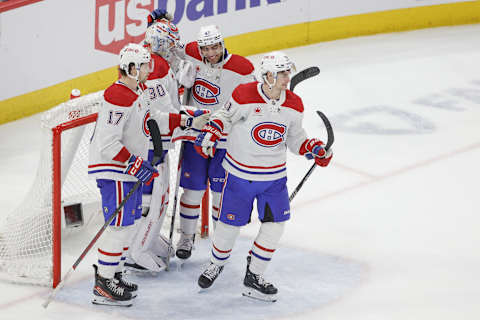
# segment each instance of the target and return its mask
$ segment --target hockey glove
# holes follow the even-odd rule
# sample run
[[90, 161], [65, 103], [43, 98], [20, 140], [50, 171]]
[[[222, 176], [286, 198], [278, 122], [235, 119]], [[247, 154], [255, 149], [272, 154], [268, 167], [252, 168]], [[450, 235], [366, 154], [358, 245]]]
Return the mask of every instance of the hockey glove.
[[209, 119], [211, 111], [207, 109], [200, 109], [194, 110], [189, 109], [185, 110], [179, 111], [182, 116], [182, 120], [185, 120], [185, 124], [182, 128], [183, 130], [187, 129], [192, 128], [199, 131], [204, 127]]
[[156, 9], [152, 11], [147, 18], [147, 27], [149, 27], [156, 21], [161, 19], [165, 19], [171, 21], [173, 20], [173, 16], [164, 9]]
[[315, 139], [306, 139], [300, 149], [300, 155], [305, 155], [306, 158], [310, 160], [314, 158], [317, 165], [324, 167], [328, 165], [333, 155], [332, 150], [325, 151], [325, 144], [321, 140]]
[[197, 70], [195, 66], [190, 62], [185, 60], [180, 60], [179, 64], [178, 65], [178, 70], [176, 75], [178, 80], [180, 84], [187, 88], [191, 88], [193, 85], [196, 76]]
[[214, 121], [210, 121], [202, 130], [195, 140], [195, 144], [194, 149], [203, 157], [207, 159], [209, 156], [213, 157], [215, 153], [215, 149], [217, 144], [217, 140], [221, 138], [222, 135], [220, 127]]
[[128, 161], [128, 166], [124, 173], [134, 176], [141, 181], [147, 185], [149, 185], [155, 177], [159, 176], [158, 172], [151, 164], [139, 157], [132, 155]]

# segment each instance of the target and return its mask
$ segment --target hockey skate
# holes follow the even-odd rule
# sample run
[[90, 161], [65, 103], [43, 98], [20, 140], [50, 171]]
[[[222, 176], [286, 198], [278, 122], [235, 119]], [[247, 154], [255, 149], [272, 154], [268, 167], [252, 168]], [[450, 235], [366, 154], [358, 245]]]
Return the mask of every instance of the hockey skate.
[[127, 291], [131, 293], [132, 294], [132, 298], [135, 298], [137, 295], [136, 291], [138, 290], [138, 285], [131, 282], [125, 279], [124, 276], [123, 272], [116, 272], [114, 275], [114, 279], [118, 280], [120, 285]]
[[188, 259], [191, 255], [192, 249], [194, 248], [194, 244], [195, 234], [191, 235], [186, 234], [182, 233], [180, 238], [177, 244], [176, 256], [180, 259], [184, 260]]
[[213, 263], [210, 263], [210, 264], [207, 268], [201, 275], [198, 280], [198, 284], [201, 288], [205, 289], [210, 287], [222, 271], [224, 267], [223, 266], [219, 266]]
[[95, 284], [93, 290], [93, 297], [92, 302], [93, 304], [104, 305], [119, 306], [128, 307], [132, 306], [132, 294], [124, 288], [116, 278], [109, 279], [101, 277], [98, 273], [98, 267], [95, 265], [93, 265], [95, 272]]
[[242, 295], [251, 298], [263, 301], [270, 302], [275, 302], [277, 299], [276, 295], [278, 290], [273, 284], [269, 283], [260, 275], [255, 274], [251, 272], [247, 264], [246, 276], [245, 274], [244, 283], [245, 289]]

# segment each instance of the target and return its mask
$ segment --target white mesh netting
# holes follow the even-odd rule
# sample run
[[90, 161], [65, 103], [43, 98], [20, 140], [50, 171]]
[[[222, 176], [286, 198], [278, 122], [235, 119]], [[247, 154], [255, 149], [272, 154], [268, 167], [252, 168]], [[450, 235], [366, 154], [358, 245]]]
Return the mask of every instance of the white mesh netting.
[[[30, 190], [21, 204], [0, 223], [0, 279], [9, 281], [45, 285], [52, 284], [52, 174], [52, 129], [60, 124], [92, 114], [97, 112], [99, 103], [103, 92], [98, 92], [86, 96], [71, 100], [49, 110], [44, 113], [41, 120], [43, 136], [40, 160], [36, 177]], [[95, 123], [85, 125], [64, 131], [61, 136], [62, 200], [62, 206], [77, 203], [82, 203], [84, 220], [86, 225], [98, 212], [101, 216], [100, 195], [94, 180], [88, 178], [87, 172], [88, 160], [88, 145]], [[170, 182], [175, 184], [176, 169], [178, 158], [178, 145], [177, 149], [169, 152], [171, 168]], [[77, 231], [66, 228], [62, 228], [62, 239]], [[169, 221], [165, 221], [164, 228], [170, 225]], [[168, 216], [172, 217], [170, 204]], [[173, 203], [173, 191], [169, 202]]]
[[[41, 117], [42, 133], [42, 145], [39, 165], [35, 180], [25, 198], [18, 207], [0, 222], [0, 276], [11, 281], [25, 282], [51, 286], [52, 279], [52, 128], [62, 123], [97, 112], [98, 104], [102, 91], [78, 99], [69, 101], [47, 111]], [[62, 193], [62, 200], [68, 202], [93, 202], [98, 201], [98, 194], [92, 181], [88, 180], [86, 175], [88, 151], [86, 142], [80, 143], [83, 135], [93, 124], [65, 131], [62, 135], [62, 180], [63, 184]]]

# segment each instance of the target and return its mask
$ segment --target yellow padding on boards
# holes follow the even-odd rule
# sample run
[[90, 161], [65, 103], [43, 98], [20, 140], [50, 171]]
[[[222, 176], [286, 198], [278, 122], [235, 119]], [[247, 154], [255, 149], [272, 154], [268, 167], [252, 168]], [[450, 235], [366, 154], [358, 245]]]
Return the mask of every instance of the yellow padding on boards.
[[285, 26], [238, 35], [226, 38], [225, 42], [230, 51], [243, 55], [249, 55], [321, 42], [380, 33], [386, 33], [442, 26], [480, 23], [480, 1], [469, 1], [465, 2], [393, 10], [362, 14], [328, 19]]
[[112, 67], [97, 72], [76, 78], [67, 81], [42, 89], [1, 101], [0, 104], [0, 124], [28, 116], [40, 112], [47, 110], [63, 102], [67, 101], [70, 97], [70, 93], [72, 89], [80, 89], [82, 95], [105, 89], [109, 85], [118, 79], [118, 67]]
[[[432, 27], [480, 23], [480, 0], [446, 4], [393, 10], [348, 16], [273, 28], [239, 35], [226, 38], [225, 42], [230, 52], [242, 55], [249, 55], [281, 49], [306, 45], [314, 43], [358, 36], [401, 31]], [[118, 78], [117, 67], [113, 67], [67, 81], [50, 87], [5, 100], [0, 102], [0, 124], [44, 111], [68, 99], [70, 92], [74, 87], [80, 89], [83, 95], [104, 89]]]

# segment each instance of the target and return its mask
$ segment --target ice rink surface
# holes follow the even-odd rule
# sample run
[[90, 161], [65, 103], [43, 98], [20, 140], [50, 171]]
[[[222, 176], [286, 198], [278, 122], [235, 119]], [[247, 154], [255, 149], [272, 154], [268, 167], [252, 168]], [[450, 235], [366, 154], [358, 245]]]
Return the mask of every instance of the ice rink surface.
[[[229, 263], [213, 287], [200, 293], [195, 282], [209, 258], [209, 240], [199, 241], [192, 261], [179, 271], [173, 270], [153, 278], [131, 277], [141, 285], [139, 295], [132, 308], [93, 306], [90, 302], [95, 254], [89, 254], [54, 302], [45, 311], [41, 306], [50, 289], [41, 287], [0, 283], [0, 319], [246, 319], [480, 319], [480, 250], [479, 181], [480, 145], [480, 25], [430, 29], [342, 40], [285, 50], [296, 63], [298, 70], [314, 65], [320, 66], [321, 74], [299, 85], [295, 91], [303, 98], [305, 109], [304, 124], [310, 136], [326, 139], [322, 123], [314, 111], [321, 110], [331, 119], [335, 132], [334, 157], [329, 168], [317, 168], [292, 203], [292, 217], [266, 275], [279, 289], [279, 300], [273, 304], [250, 300], [241, 296], [241, 284], [245, 267], [245, 257], [259, 226], [256, 219], [242, 231]], [[40, 149], [39, 115], [0, 126], [0, 156], [2, 216], [13, 210], [24, 197], [35, 176]], [[292, 191], [312, 163], [291, 154], [288, 159], [289, 187]], [[71, 260], [79, 255], [96, 230], [72, 237], [64, 253]], [[250, 59], [256, 64], [261, 56], [254, 56]]]

